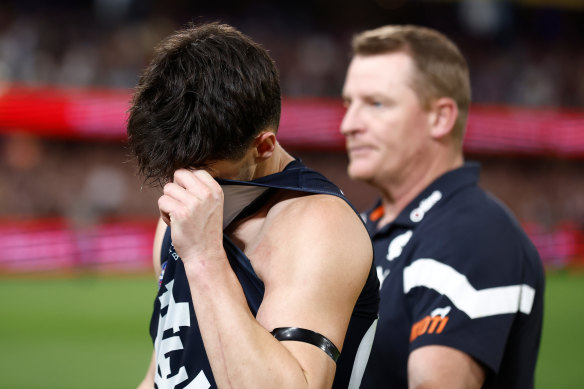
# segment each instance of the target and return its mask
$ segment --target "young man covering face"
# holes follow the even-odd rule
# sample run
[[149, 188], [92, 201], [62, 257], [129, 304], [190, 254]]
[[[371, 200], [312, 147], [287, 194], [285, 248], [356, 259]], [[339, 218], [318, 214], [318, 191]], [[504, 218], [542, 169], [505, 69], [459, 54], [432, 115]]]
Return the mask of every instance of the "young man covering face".
[[229, 25], [209, 24], [180, 30], [161, 43], [152, 62], [141, 77], [133, 101], [128, 124], [129, 141], [145, 179], [166, 182], [158, 203], [161, 219], [154, 243], [154, 265], [161, 279], [151, 323], [154, 352], [152, 363], [140, 388], [331, 388], [358, 387], [369, 352], [378, 309], [378, 283], [372, 263], [372, 245], [362, 222], [338, 188], [321, 175], [309, 169], [285, 151], [276, 139], [280, 110], [280, 89], [276, 68], [264, 49]]

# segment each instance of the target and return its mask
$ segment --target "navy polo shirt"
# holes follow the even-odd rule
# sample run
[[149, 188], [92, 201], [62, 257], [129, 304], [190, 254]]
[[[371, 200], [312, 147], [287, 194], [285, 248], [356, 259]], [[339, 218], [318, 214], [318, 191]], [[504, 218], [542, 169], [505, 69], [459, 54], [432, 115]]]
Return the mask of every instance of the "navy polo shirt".
[[376, 224], [384, 214], [380, 202], [364, 216], [374, 247], [375, 264], [380, 283], [381, 300], [377, 333], [361, 388], [407, 388], [407, 363], [409, 352], [428, 344], [449, 346], [471, 355], [485, 367], [487, 372], [484, 388], [532, 388], [542, 326], [544, 279], [543, 269], [538, 253], [516, 220], [502, 204], [478, 187], [479, 164], [468, 163], [441, 176], [408, 205], [393, 222], [379, 229]]

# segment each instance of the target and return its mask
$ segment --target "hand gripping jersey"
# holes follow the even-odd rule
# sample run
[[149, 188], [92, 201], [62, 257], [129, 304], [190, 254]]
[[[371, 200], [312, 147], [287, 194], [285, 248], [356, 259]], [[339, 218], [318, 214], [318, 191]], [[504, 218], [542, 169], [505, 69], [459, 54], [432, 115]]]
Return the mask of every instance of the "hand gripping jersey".
[[[182, 262], [173, 247], [168, 228], [163, 241], [161, 258], [162, 272], [150, 326], [150, 332], [154, 343], [157, 367], [155, 377], [155, 384], [158, 389], [176, 388], [201, 389], [216, 388], [216, 386], [198, 327], [187, 280]], [[347, 201], [340, 190], [323, 176], [316, 172], [307, 168], [298, 161], [292, 161], [284, 171], [249, 182], [219, 180], [224, 189], [226, 217], [233, 220], [233, 215], [240, 217], [254, 213], [268, 200], [272, 191], [280, 189], [337, 196]], [[368, 279], [353, 310], [340, 358], [337, 362], [337, 367], [333, 388], [358, 388], [369, 354], [377, 320], [379, 297], [379, 284], [372, 264]], [[224, 247], [231, 266], [243, 288], [251, 312], [256, 315], [264, 294], [264, 285], [255, 273], [248, 257], [224, 234]], [[233, 211], [239, 207], [232, 205], [238, 201], [234, 198], [254, 199], [240, 212]], [[257, 194], [245, 195], [235, 195], [239, 190], [251, 186], [259, 189]], [[244, 349], [241, 357], [245, 356]]]
[[373, 240], [376, 269], [381, 282], [381, 300], [377, 333], [363, 381], [362, 388], [407, 388], [407, 363], [409, 352], [426, 345], [445, 345], [467, 353], [484, 366], [487, 373], [483, 388], [532, 388], [542, 326], [544, 279], [543, 268], [537, 252], [514, 218], [504, 207], [478, 187], [479, 165], [468, 164], [438, 178], [404, 209], [393, 222], [378, 229], [377, 222], [383, 215], [383, 208], [377, 207], [367, 214], [367, 227]]

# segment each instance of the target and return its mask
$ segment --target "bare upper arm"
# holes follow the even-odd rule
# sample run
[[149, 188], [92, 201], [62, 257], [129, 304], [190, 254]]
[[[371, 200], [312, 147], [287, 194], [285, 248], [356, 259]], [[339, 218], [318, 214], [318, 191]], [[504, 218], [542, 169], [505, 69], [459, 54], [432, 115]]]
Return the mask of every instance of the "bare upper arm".
[[[329, 196], [317, 196], [293, 199], [291, 204], [285, 204], [276, 216], [266, 222], [267, 238], [251, 255], [252, 262], [258, 264], [256, 269], [266, 288], [263, 302], [257, 315], [259, 322], [268, 330], [278, 327], [300, 327], [321, 333], [341, 349], [354, 305], [366, 281], [372, 263], [372, 250], [370, 240], [359, 218], [343, 200]], [[325, 353], [311, 345], [297, 342], [282, 342], [294, 355], [306, 372], [317, 371], [316, 366], [333, 362]], [[269, 262], [261, 257], [269, 254]]]
[[153, 247], [153, 266], [155, 273], [156, 278], [160, 277], [161, 269], [161, 252], [162, 244], [164, 236], [167, 226], [162, 219], [159, 219], [156, 229], [154, 238]]
[[[160, 276], [161, 270], [161, 253], [162, 243], [167, 226], [160, 218], [156, 227], [154, 239], [153, 244], [153, 254], [152, 256], [154, 272], [157, 280]], [[155, 353], [153, 352], [151, 360], [147, 372], [143, 381], [139, 384], [138, 389], [152, 388], [154, 385], [154, 380], [156, 365]]]
[[449, 347], [438, 345], [431, 345], [418, 348], [411, 352], [408, 361], [408, 381], [410, 389], [448, 388], [451, 389], [466, 388], [464, 389], [481, 388], [485, 379], [485, 371], [484, 367], [469, 355], [459, 350]]

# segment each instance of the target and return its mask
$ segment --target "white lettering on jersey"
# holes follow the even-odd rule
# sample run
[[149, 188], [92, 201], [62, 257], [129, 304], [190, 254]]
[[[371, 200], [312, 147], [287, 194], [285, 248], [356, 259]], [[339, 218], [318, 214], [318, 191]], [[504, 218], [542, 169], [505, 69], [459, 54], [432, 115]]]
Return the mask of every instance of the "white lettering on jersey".
[[412, 210], [410, 214], [410, 220], [413, 222], [419, 222], [423, 219], [425, 215], [442, 197], [442, 193], [440, 191], [436, 190], [429, 196], [421, 201], [418, 207]]
[[169, 253], [173, 258], [176, 262], [179, 258], [179, 257], [174, 248], [174, 246], [172, 242], [170, 244], [171, 248], [169, 248]]
[[208, 389], [212, 386], [211, 385], [203, 371], [201, 370], [199, 373], [192, 382], [187, 385], [184, 389]]
[[[155, 350], [157, 365], [155, 377], [155, 383], [159, 389], [172, 389], [184, 382], [189, 378], [184, 366], [180, 367], [178, 373], [171, 376], [170, 359], [169, 352], [184, 349], [179, 335], [171, 336], [163, 339], [163, 334], [167, 329], [172, 329], [174, 334], [178, 333], [181, 327], [190, 327], [190, 319], [189, 304], [185, 302], [179, 303], [175, 302], [172, 292], [174, 284], [174, 280], [172, 280], [165, 285], [166, 291], [159, 298], [161, 306], [161, 310], [168, 307], [167, 311], [165, 315], [160, 314], [159, 318], [157, 335], [155, 339]], [[200, 371], [196, 378], [185, 387], [189, 389], [208, 389], [210, 384], [203, 371]]]
[[386, 258], [389, 262], [400, 256], [405, 246], [409, 241], [413, 234], [414, 233], [410, 230], [404, 233], [397, 236], [392, 240], [388, 247], [388, 250]]
[[376, 268], [377, 274], [380, 284], [380, 291], [384, 282], [388, 275], [389, 275], [390, 271], [389, 269], [385, 269], [381, 266], [377, 266]]

